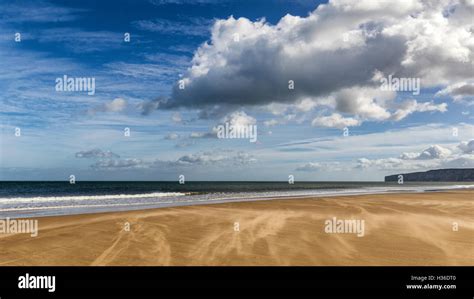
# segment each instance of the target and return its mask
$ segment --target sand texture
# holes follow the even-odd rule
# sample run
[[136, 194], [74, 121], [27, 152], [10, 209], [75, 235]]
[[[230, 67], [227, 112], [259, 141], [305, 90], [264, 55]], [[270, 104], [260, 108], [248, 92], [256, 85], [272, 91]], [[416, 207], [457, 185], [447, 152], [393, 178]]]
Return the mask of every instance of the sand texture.
[[[448, 192], [344, 196], [321, 198], [287, 199], [181, 207], [124, 212], [39, 218], [39, 234], [36, 238], [26, 234], [0, 235], [0, 265], [267, 265], [474, 265], [474, 191], [452, 191]], [[363, 238], [354, 234], [325, 232], [325, 221], [332, 218], [365, 220], [365, 232]]]

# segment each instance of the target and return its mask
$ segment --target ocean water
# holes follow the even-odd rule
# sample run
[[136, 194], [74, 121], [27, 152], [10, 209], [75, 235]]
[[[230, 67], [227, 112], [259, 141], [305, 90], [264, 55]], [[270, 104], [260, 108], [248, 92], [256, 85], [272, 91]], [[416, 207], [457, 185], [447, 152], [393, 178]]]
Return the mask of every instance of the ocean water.
[[443, 183], [437, 182], [415, 183], [407, 182], [401, 186], [396, 183], [374, 182], [297, 182], [291, 185], [286, 182], [187, 182], [183, 185], [176, 182], [78, 182], [71, 184], [67, 182], [36, 182], [0, 182], [0, 218], [35, 217], [105, 212], [189, 205], [243, 201], [268, 200], [283, 197], [315, 197], [360, 194], [372, 194], [396, 192], [418, 192], [437, 191], [455, 189], [474, 188], [474, 183]]

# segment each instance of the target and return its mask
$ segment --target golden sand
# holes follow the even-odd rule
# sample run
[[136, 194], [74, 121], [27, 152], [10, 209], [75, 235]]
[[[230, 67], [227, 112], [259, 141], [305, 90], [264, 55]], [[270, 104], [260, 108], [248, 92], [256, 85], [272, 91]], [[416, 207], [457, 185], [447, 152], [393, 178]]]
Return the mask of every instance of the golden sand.
[[[28, 234], [0, 235], [0, 265], [474, 265], [474, 191], [452, 191], [450, 192], [343, 196], [322, 198], [286, 199], [180, 207], [96, 214], [39, 218], [39, 235], [33, 238]], [[355, 219], [364, 220], [365, 232], [363, 238], [354, 234], [331, 234], [325, 232], [325, 221], [333, 218], [342, 219]]]

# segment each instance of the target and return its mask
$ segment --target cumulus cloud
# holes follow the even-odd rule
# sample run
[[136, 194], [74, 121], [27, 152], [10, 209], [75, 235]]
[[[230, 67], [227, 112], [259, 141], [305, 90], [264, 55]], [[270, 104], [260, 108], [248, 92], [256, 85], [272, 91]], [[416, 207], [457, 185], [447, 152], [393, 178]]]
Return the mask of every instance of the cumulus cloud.
[[[235, 111], [226, 115], [220, 119], [220, 124], [223, 125], [227, 123], [229, 126], [233, 126], [235, 128], [243, 128], [251, 125], [255, 125], [257, 122], [255, 118], [247, 114], [243, 111]], [[217, 138], [218, 127], [214, 127], [208, 132], [193, 132], [188, 136], [193, 139], [212, 138]]]
[[180, 113], [175, 113], [171, 116], [173, 117], [171, 118], [173, 122], [178, 123], [182, 123], [183, 121], [182, 117]]
[[446, 158], [450, 156], [452, 152], [448, 149], [438, 145], [433, 145], [419, 153], [403, 153], [400, 157], [400, 158], [408, 160], [413, 159], [421, 160], [436, 159]]
[[472, 140], [468, 142], [461, 142], [458, 146], [459, 149], [464, 153], [469, 154], [474, 153], [474, 140]]
[[451, 155], [451, 151], [438, 145], [434, 145], [426, 149], [422, 152], [420, 154], [417, 158], [422, 160], [427, 159], [439, 159], [448, 157]]
[[179, 139], [180, 136], [176, 133], [171, 133], [167, 134], [164, 138], [166, 140], [174, 140]]
[[112, 101], [108, 103], [105, 104], [104, 107], [107, 112], [118, 112], [122, 111], [126, 107], [127, 103], [123, 98], [117, 98]]
[[119, 97], [109, 102], [104, 103], [104, 104], [89, 110], [88, 112], [91, 114], [94, 114], [98, 112], [113, 112], [115, 113], [123, 111], [126, 107], [128, 102], [124, 99]]
[[337, 113], [335, 113], [329, 116], [318, 117], [313, 120], [312, 123], [313, 126], [326, 127], [333, 127], [341, 129], [347, 127], [356, 126], [360, 125], [360, 121], [354, 118], [346, 117], [348, 118], [346, 118], [341, 115]]
[[124, 169], [143, 168], [147, 168], [147, 165], [143, 163], [143, 161], [139, 159], [103, 159], [105, 160], [100, 160], [91, 165], [91, 168], [98, 170], [113, 169]]
[[370, 88], [354, 87], [352, 88], [345, 88], [333, 93], [334, 95], [334, 104], [337, 111], [357, 115], [364, 119], [377, 120], [384, 120], [390, 118], [390, 113], [386, 108], [386, 102], [389, 102], [395, 98], [395, 93], [393, 92], [382, 91], [376, 88]]
[[231, 113], [222, 118], [221, 122], [225, 123], [229, 123], [229, 125], [231, 125], [235, 127], [243, 127], [256, 124], [256, 119], [253, 117], [248, 115], [243, 111], [237, 111], [232, 113]]
[[296, 170], [299, 171], [311, 171], [320, 170], [321, 166], [321, 164], [317, 162], [310, 162], [303, 165], [297, 167]]
[[299, 171], [311, 172], [314, 171], [323, 171], [327, 170], [336, 171], [340, 171], [344, 169], [344, 165], [339, 162], [310, 162], [299, 166], [294, 170]]
[[[395, 4], [387, 0], [364, 0], [358, 1], [335, 0], [320, 6], [306, 17], [286, 15], [276, 24], [270, 24], [263, 19], [254, 22], [245, 18], [217, 20], [212, 27], [211, 39], [200, 47], [194, 55], [191, 66], [182, 78], [185, 88], [181, 90], [176, 84], [170, 97], [155, 104], [157, 108], [170, 108], [183, 107], [200, 109], [206, 111], [232, 111], [244, 106], [268, 106], [274, 104], [293, 105], [302, 104], [301, 109], [308, 111], [319, 105], [329, 106], [336, 113], [350, 114], [361, 121], [370, 120], [399, 120], [416, 111], [446, 111], [446, 104], [409, 102], [399, 107], [393, 104], [397, 92], [380, 91], [380, 83], [374, 75], [410, 78], [419, 78], [423, 88], [452, 85], [467, 81], [472, 75], [472, 64], [474, 52], [472, 29], [472, 18], [467, 17], [474, 9], [473, 1], [434, 1], [412, 0]], [[290, 81], [294, 83], [294, 89], [288, 87]]]
[[102, 149], [90, 149], [92, 150], [82, 151], [75, 153], [75, 157], [78, 158], [90, 158], [88, 159], [95, 158], [120, 158], [120, 156], [108, 150], [106, 151], [100, 150]]

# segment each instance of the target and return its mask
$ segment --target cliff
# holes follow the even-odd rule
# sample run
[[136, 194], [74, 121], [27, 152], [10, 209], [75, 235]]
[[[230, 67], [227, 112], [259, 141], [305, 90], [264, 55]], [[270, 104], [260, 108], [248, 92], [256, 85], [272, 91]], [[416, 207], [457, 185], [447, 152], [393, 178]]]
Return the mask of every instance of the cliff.
[[[402, 173], [404, 182], [417, 181], [426, 181], [449, 182], [457, 182], [474, 181], [474, 168], [469, 168], [465, 169], [443, 169], [431, 170], [424, 172]], [[398, 174], [393, 175], [385, 176], [385, 182], [398, 181]]]

